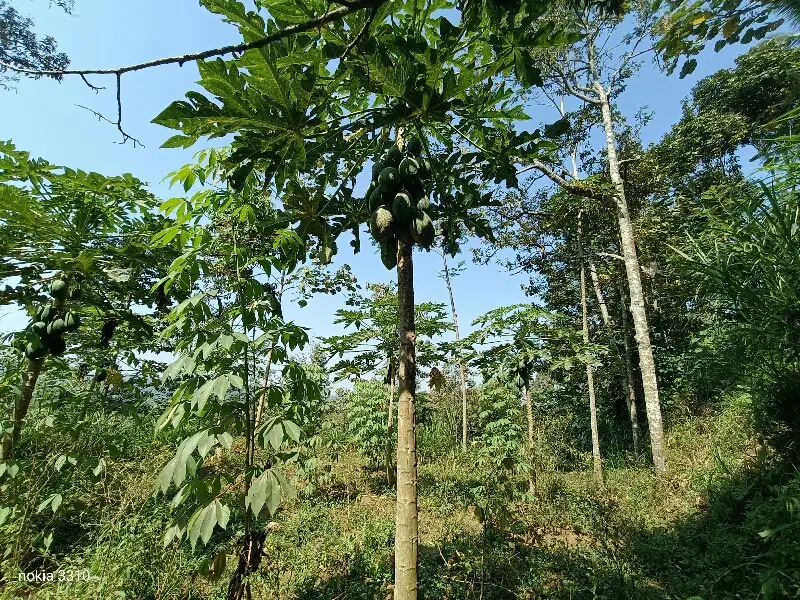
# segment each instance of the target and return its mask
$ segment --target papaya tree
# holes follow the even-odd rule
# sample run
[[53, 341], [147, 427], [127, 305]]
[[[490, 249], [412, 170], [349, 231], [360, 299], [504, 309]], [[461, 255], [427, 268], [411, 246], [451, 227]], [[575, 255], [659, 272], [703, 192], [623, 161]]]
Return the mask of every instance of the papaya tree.
[[[478, 328], [458, 344], [452, 345], [451, 350], [461, 350], [469, 363], [479, 369], [485, 380], [494, 379], [502, 384], [514, 385], [523, 395], [527, 419], [527, 455], [531, 464], [535, 464], [534, 447], [534, 415], [531, 396], [532, 384], [536, 378], [560, 370], [569, 370], [577, 364], [596, 366], [605, 350], [603, 346], [587, 342], [573, 324], [569, 316], [557, 313], [529, 304], [518, 304], [494, 309], [473, 320], [473, 326]], [[535, 494], [535, 471], [531, 470], [529, 474], [529, 492]]]
[[[388, 485], [392, 486], [395, 482], [394, 464], [392, 459], [394, 416], [394, 400], [399, 360], [398, 323], [398, 295], [395, 285], [367, 284], [368, 297], [358, 294], [351, 294], [346, 303], [354, 308], [337, 310], [333, 323], [342, 325], [346, 328], [356, 328], [353, 332], [322, 338], [320, 350], [330, 360], [338, 357], [338, 361], [328, 368], [337, 381], [351, 376], [360, 380], [379, 370], [386, 372], [384, 380], [389, 388], [389, 400], [387, 411], [385, 467]], [[422, 367], [431, 367], [443, 357], [432, 340], [451, 329], [451, 325], [446, 321], [444, 304], [427, 302], [414, 306], [417, 337], [417, 363]]]
[[[157, 350], [151, 340], [161, 326], [149, 288], [160, 276], [170, 255], [153, 253], [142, 240], [162, 227], [163, 220], [152, 213], [158, 202], [142, 183], [129, 174], [113, 177], [57, 166], [23, 152], [7, 142], [0, 144], [0, 244], [3, 249], [0, 272], [6, 286], [0, 293], [0, 303], [25, 310], [32, 320], [25, 329], [12, 337], [27, 359], [21, 387], [3, 434], [2, 459], [11, 459], [39, 379], [49, 360], [65, 360], [76, 368], [81, 361], [98, 377], [117, 357], [138, 365], [137, 350]], [[110, 342], [117, 327], [125, 330], [126, 345], [112, 349]], [[133, 308], [152, 309], [149, 315]]]
[[[198, 62], [202, 92], [190, 92], [185, 100], [173, 102], [153, 122], [180, 131], [164, 144], [169, 147], [190, 147], [202, 137], [234, 136], [225, 164], [232, 189], [239, 189], [254, 171], [286, 211], [286, 225], [297, 224], [297, 235], [318, 239], [322, 255], [328, 259], [338, 251], [336, 240], [344, 232], [351, 232], [353, 249], [360, 250], [360, 227], [370, 220], [387, 268], [397, 268], [400, 340], [397, 483], [398, 487], [394, 598], [402, 600], [417, 598], [416, 440], [414, 423], [415, 347], [412, 247], [430, 248], [437, 222], [457, 254], [457, 227], [486, 238], [492, 234], [481, 208], [492, 202], [491, 192], [480, 192], [481, 180], [509, 186], [517, 185], [514, 154], [545, 152], [553, 146], [541, 133], [515, 133], [513, 123], [527, 118], [506, 78], [516, 69], [522, 69], [520, 47], [550, 46], [567, 41], [555, 24], [542, 35], [521, 38], [513, 31], [488, 44], [489, 24], [507, 23], [526, 17], [528, 25], [541, 16], [540, 6], [505, 12], [495, 5], [485, 18], [480, 2], [463, 5], [470, 17], [455, 25], [439, 12], [457, 8], [451, 1], [399, 2], [372, 5], [368, 10], [348, 14], [312, 35], [302, 32], [244, 49], [239, 57]], [[288, 3], [269, 17], [233, 1], [204, 4], [238, 27], [245, 41], [258, 41], [322, 7], [321, 2], [300, 8]], [[366, 198], [353, 192], [362, 169], [374, 170], [373, 185]], [[462, 150], [456, 143], [460, 133], [480, 143], [476, 150]]]

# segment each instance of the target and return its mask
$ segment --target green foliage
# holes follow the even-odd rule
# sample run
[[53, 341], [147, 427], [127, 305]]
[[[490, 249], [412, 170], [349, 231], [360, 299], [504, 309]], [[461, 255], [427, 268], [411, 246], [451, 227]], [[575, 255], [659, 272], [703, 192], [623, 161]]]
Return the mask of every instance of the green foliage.
[[[362, 380], [355, 383], [352, 391], [342, 392], [345, 396], [347, 416], [347, 428], [351, 438], [361, 454], [375, 466], [380, 465], [385, 453], [387, 441], [387, 427], [389, 396], [389, 392], [386, 385], [374, 380]], [[393, 429], [391, 443], [394, 448], [396, 441], [396, 429]]]

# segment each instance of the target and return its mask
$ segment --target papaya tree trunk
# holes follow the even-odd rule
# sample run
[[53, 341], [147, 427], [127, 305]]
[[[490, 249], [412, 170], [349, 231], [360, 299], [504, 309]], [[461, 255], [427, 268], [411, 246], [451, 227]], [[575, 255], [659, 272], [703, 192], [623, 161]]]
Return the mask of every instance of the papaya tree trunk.
[[[592, 365], [587, 363], [586, 367], [590, 414], [590, 421], [594, 476], [598, 483], [603, 483], [603, 471], [600, 450], [596, 406], [596, 399]], [[578, 250], [580, 265], [580, 285], [582, 316], [582, 329], [584, 343], [589, 343], [588, 313], [585, 270], [582, 241], [582, 211], [579, 211], [578, 220]]]
[[[460, 381], [462, 405], [462, 449], [466, 452], [468, 443], [468, 416], [467, 393], [466, 368], [463, 359], [459, 358]], [[460, 341], [460, 332], [458, 322], [458, 316], [455, 308], [453, 291], [447, 263], [446, 252], [442, 249], [442, 254], [444, 265], [443, 275], [446, 285], [448, 291], [455, 333], [455, 339], [457, 343]]]
[[534, 421], [531, 397], [530, 382], [526, 382], [525, 391], [525, 402], [527, 421], [527, 445], [529, 458], [532, 468], [529, 478], [529, 491], [531, 495], [535, 495], [536, 491], [535, 482], [536, 472], [535, 474], [534, 439]]
[[387, 484], [390, 488], [396, 486], [396, 475], [392, 458], [393, 451], [392, 439], [395, 389], [395, 382], [396, 378], [394, 365], [391, 363], [389, 372], [390, 374], [388, 412], [385, 457], [385, 464]]
[[622, 282], [620, 282], [620, 295], [621, 311], [622, 333], [624, 342], [626, 379], [627, 379], [626, 396], [629, 416], [631, 423], [634, 453], [635, 455], [639, 455], [639, 439], [640, 435], [636, 403], [636, 394], [634, 384], [634, 380], [632, 354], [632, 349], [629, 341], [628, 332], [628, 311], [624, 289]]
[[666, 462], [662, 418], [654, 357], [635, 242], [635, 234], [627, 203], [616, 150], [615, 132], [608, 93], [597, 80], [594, 87], [599, 99], [605, 134], [610, 177], [616, 189], [615, 202], [620, 235], [622, 255], [624, 259], [629, 289], [630, 306], [639, 354], [639, 359], [654, 467], [657, 473], [666, 473]]
[[20, 394], [16, 399], [14, 405], [12, 423], [12, 431], [3, 433], [2, 446], [0, 460], [9, 460], [14, 458], [15, 449], [18, 444], [23, 423], [26, 418], [38, 379], [43, 369], [45, 362], [45, 357], [33, 360], [29, 360], [28, 365], [21, 389]]
[[398, 258], [397, 262], [398, 284], [400, 353], [398, 369], [399, 383], [397, 427], [398, 431], [397, 446], [397, 484], [394, 600], [416, 600], [418, 592], [418, 519], [417, 496], [417, 462], [415, 408], [416, 373], [415, 368], [415, 328], [412, 244], [401, 238], [398, 242]]

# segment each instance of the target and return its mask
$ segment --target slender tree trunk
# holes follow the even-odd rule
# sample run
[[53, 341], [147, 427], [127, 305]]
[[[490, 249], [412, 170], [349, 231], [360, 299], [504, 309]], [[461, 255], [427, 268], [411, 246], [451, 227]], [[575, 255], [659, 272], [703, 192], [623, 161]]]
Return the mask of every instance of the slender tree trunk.
[[607, 327], [611, 327], [611, 321], [607, 305], [603, 296], [595, 263], [592, 259], [587, 260], [590, 275], [604, 325]]
[[[632, 427], [634, 454], [638, 454], [639, 437], [638, 428], [638, 422], [630, 347], [627, 336], [627, 310], [624, 305], [624, 290], [621, 285], [620, 290], [622, 301], [622, 333], [624, 341], [624, 351], [620, 356], [623, 366], [622, 393], [628, 412]], [[593, 261], [589, 260], [589, 270], [600, 309], [604, 324], [610, 331], [613, 324], [605, 301], [602, 292], [596, 267]], [[618, 340], [613, 340], [614, 346], [620, 347]]]
[[[460, 379], [462, 402], [462, 450], [467, 451], [468, 435], [468, 414], [467, 393], [466, 370], [464, 362], [460, 357], [459, 359]], [[444, 278], [448, 292], [455, 331], [455, 336], [456, 342], [460, 342], [460, 333], [457, 313], [455, 308], [454, 299], [447, 262], [446, 253], [443, 249], [442, 254], [444, 265]]]
[[651, 342], [635, 240], [634, 228], [630, 217], [616, 151], [616, 144], [614, 126], [608, 94], [599, 82], [595, 82], [594, 87], [598, 94], [606, 140], [610, 177], [617, 190], [615, 198], [622, 250], [630, 292], [630, 309], [633, 320], [639, 354], [639, 358], [654, 466], [658, 473], [666, 473], [666, 462], [662, 419], [654, 356]]
[[525, 385], [525, 402], [527, 421], [527, 445], [529, 458], [531, 461], [532, 471], [529, 480], [529, 491], [531, 495], [535, 495], [536, 491], [535, 481], [536, 475], [535, 471], [534, 444], [534, 420], [531, 399], [530, 381]]
[[20, 395], [15, 400], [13, 412], [12, 429], [11, 433], [3, 433], [1, 454], [0, 459], [4, 461], [14, 458], [14, 453], [19, 440], [23, 423], [27, 415], [29, 408], [38, 379], [41, 373], [45, 362], [45, 358], [40, 358], [33, 360], [29, 360], [25, 378], [22, 386]]
[[[259, 398], [255, 418], [254, 426], [257, 428], [261, 421], [264, 408], [268, 398], [269, 386], [269, 380], [271, 369], [273, 353], [276, 344], [276, 340], [272, 340], [265, 360], [266, 363], [264, 380], [262, 393]], [[285, 279], [285, 273], [281, 271], [281, 280], [279, 288], [276, 294], [278, 305], [282, 300], [282, 295], [284, 291]]]
[[395, 539], [395, 577], [394, 600], [416, 600], [418, 592], [418, 518], [417, 495], [417, 464], [415, 402], [416, 374], [415, 369], [415, 328], [412, 244], [401, 238], [398, 242], [398, 257], [397, 261], [400, 341], [398, 413], [396, 534]]
[[388, 408], [387, 428], [385, 458], [385, 464], [387, 484], [390, 488], [396, 486], [396, 474], [393, 463], [392, 456], [392, 436], [394, 408], [395, 383], [396, 377], [394, 364], [392, 363], [390, 367], [390, 392]]
[[[590, 423], [592, 442], [593, 465], [595, 478], [599, 484], [603, 482], [603, 470], [600, 450], [596, 406], [596, 399], [593, 375], [593, 367], [587, 363], [586, 367], [590, 414]], [[578, 216], [578, 250], [580, 265], [580, 284], [582, 315], [582, 329], [584, 342], [588, 344], [589, 340], [588, 313], [585, 270], [582, 241], [582, 209]]]
[[628, 336], [628, 311], [623, 283], [620, 281], [620, 294], [621, 314], [622, 332], [624, 343], [626, 376], [627, 384], [625, 391], [632, 431], [634, 454], [639, 455], [639, 439], [640, 435], [636, 403], [636, 394], [634, 386], [634, 381], [632, 351]]

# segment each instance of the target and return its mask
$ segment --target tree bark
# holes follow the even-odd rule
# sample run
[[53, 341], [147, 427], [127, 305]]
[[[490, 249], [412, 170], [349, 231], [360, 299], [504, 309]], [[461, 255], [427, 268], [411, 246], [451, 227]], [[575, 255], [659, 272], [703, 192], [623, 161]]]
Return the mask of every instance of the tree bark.
[[632, 431], [634, 454], [639, 455], [639, 439], [640, 435], [636, 403], [636, 392], [633, 384], [634, 380], [632, 355], [632, 351], [628, 336], [628, 324], [626, 300], [624, 289], [624, 285], [620, 282], [621, 319], [625, 353], [625, 364], [627, 384], [625, 391]]
[[[596, 406], [596, 399], [592, 365], [587, 363], [586, 367], [590, 414], [590, 421], [594, 476], [598, 483], [603, 483], [603, 470], [600, 450]], [[588, 344], [589, 340], [588, 313], [585, 270], [582, 241], [582, 211], [579, 211], [578, 220], [578, 250], [580, 265], [580, 285], [582, 316], [582, 329], [584, 342]]]
[[19, 395], [15, 401], [13, 412], [12, 429], [11, 433], [4, 433], [2, 441], [2, 446], [0, 460], [4, 461], [14, 458], [15, 449], [18, 444], [23, 422], [26, 418], [36, 385], [43, 368], [45, 361], [45, 357], [33, 360], [29, 360], [25, 378]]
[[387, 486], [391, 488], [396, 485], [396, 475], [392, 459], [392, 435], [394, 407], [395, 383], [396, 377], [393, 362], [390, 366], [390, 392], [388, 408], [387, 431], [385, 457], [385, 465], [387, 481]]
[[666, 463], [662, 419], [654, 357], [646, 311], [640, 271], [635, 243], [635, 235], [626, 200], [617, 154], [614, 127], [608, 93], [597, 80], [593, 86], [598, 94], [606, 140], [610, 177], [616, 188], [615, 200], [621, 243], [621, 249], [625, 264], [630, 296], [630, 309], [633, 320], [637, 343], [650, 436], [653, 461], [656, 472], [666, 473]]
[[591, 259], [587, 261], [589, 267], [589, 271], [596, 297], [598, 302], [599, 308], [604, 325], [608, 328], [611, 324], [610, 315], [605, 300], [603, 296], [595, 263]]
[[527, 440], [528, 454], [531, 461], [532, 471], [529, 480], [529, 493], [534, 496], [536, 492], [535, 480], [536, 476], [535, 469], [534, 429], [534, 422], [532, 405], [531, 400], [530, 381], [525, 385], [525, 402], [527, 421]]
[[394, 600], [416, 600], [418, 592], [418, 518], [417, 495], [417, 464], [415, 402], [416, 374], [415, 369], [415, 328], [412, 247], [411, 242], [401, 238], [398, 242], [398, 257], [397, 261], [400, 341], [398, 410], [396, 531], [395, 542], [395, 571]]
[[[269, 387], [269, 380], [271, 369], [273, 353], [277, 341], [272, 339], [265, 361], [266, 362], [263, 389], [259, 399], [254, 424], [256, 429], [261, 421], [264, 408], [268, 397]], [[285, 283], [285, 273], [282, 272], [280, 285], [276, 295], [279, 306], [281, 304]]]
[[[463, 360], [459, 358], [460, 379], [462, 402], [462, 449], [466, 452], [468, 443], [468, 417], [466, 368]], [[448, 292], [455, 331], [455, 339], [457, 343], [460, 341], [460, 333], [457, 313], [455, 308], [454, 299], [448, 268], [446, 254], [443, 249], [442, 254], [444, 265], [444, 278]]]

